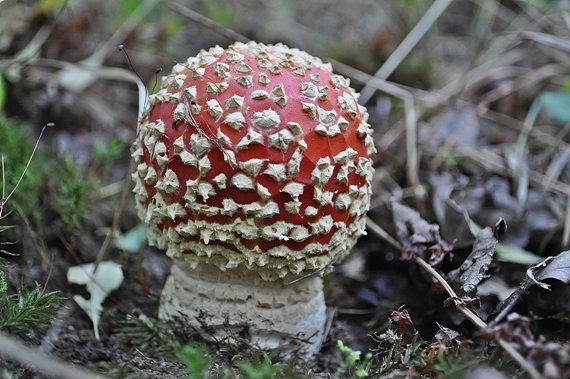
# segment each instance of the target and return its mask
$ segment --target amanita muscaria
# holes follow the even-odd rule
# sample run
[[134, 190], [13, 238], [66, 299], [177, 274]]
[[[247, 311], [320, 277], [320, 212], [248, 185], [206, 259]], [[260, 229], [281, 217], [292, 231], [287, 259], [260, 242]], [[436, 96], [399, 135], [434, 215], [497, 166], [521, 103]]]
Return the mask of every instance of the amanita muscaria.
[[266, 350], [278, 349], [281, 354], [309, 357], [319, 350], [323, 338], [326, 313], [321, 274], [348, 254], [365, 227], [365, 215], [369, 207], [373, 169], [369, 155], [375, 151], [365, 108], [357, 104], [358, 95], [349, 85], [349, 80], [332, 72], [331, 66], [304, 52], [280, 44], [268, 45], [252, 42], [234, 44], [226, 49], [216, 46], [174, 66], [171, 74], [163, 78], [162, 88], [150, 97], [150, 106], [143, 117], [132, 154], [138, 166], [133, 176], [139, 217], [148, 225], [147, 233], [151, 244], [165, 250], [175, 262], [162, 294], [159, 318], [174, 319], [203, 331], [205, 337], [236, 344], [244, 342], [252, 348]]

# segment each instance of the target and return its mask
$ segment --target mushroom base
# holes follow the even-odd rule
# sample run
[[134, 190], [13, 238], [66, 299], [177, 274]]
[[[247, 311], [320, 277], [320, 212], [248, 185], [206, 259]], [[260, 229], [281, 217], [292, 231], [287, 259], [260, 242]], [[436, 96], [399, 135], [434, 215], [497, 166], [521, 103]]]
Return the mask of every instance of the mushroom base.
[[162, 293], [159, 315], [160, 319], [174, 321], [190, 326], [198, 330], [205, 339], [251, 349], [265, 351], [276, 350], [282, 358], [296, 357], [302, 359], [310, 359], [321, 347], [327, 317], [321, 278], [317, 276], [312, 276], [289, 285], [285, 284], [296, 278], [285, 278], [274, 281], [265, 281], [256, 273], [241, 267], [223, 270], [213, 265], [201, 265], [194, 269], [187, 262], [175, 261]]

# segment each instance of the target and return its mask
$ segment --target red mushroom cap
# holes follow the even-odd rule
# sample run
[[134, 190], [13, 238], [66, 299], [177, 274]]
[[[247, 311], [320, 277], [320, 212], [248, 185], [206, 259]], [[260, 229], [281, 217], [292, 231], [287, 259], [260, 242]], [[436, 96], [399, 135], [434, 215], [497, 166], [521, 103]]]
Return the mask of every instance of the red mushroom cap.
[[175, 258], [184, 259], [194, 265], [203, 262], [213, 263], [222, 269], [242, 265], [258, 271], [266, 281], [292, 273], [300, 275], [329, 266], [331, 262], [345, 256], [364, 230], [366, 213], [369, 208], [373, 168], [369, 155], [375, 151], [365, 108], [357, 104], [358, 95], [349, 86], [349, 79], [333, 74], [330, 65], [301, 51], [280, 44], [268, 45], [251, 42], [246, 44], [237, 43], [224, 50], [218, 46], [174, 66], [172, 74], [164, 78], [162, 88], [150, 98], [150, 108], [143, 117], [133, 152], [138, 168], [134, 175], [136, 199], [139, 215], [148, 225], [149, 241]]

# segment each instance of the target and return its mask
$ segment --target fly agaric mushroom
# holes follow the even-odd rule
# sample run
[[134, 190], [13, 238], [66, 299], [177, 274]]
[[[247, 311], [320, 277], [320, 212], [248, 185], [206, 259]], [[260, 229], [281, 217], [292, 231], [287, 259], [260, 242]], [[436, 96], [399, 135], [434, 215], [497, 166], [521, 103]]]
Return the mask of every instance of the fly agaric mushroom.
[[134, 176], [138, 215], [148, 225], [147, 232], [151, 244], [165, 250], [175, 262], [162, 294], [159, 317], [168, 320], [174, 319], [201, 330], [206, 338], [237, 344], [244, 341], [255, 349], [267, 350], [278, 349], [285, 356], [293, 354], [309, 357], [318, 351], [323, 339], [326, 310], [320, 275], [349, 252], [365, 228], [365, 215], [369, 207], [373, 169], [369, 155], [375, 151], [366, 109], [357, 103], [358, 94], [349, 86], [349, 80], [332, 72], [331, 66], [308, 54], [281, 44], [272, 45], [235, 43], [226, 49], [217, 46], [173, 67], [172, 73], [163, 79], [162, 89], [150, 96], [150, 107], [144, 114], [132, 154], [138, 166]]

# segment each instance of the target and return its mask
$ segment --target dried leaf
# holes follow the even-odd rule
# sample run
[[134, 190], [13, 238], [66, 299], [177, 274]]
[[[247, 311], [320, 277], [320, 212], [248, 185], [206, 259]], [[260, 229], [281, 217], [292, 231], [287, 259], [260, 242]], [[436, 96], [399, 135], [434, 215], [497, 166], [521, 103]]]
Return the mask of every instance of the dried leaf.
[[399, 311], [393, 311], [390, 316], [390, 320], [392, 325], [395, 329], [396, 334], [401, 337], [401, 340], [404, 345], [410, 344], [413, 340], [414, 336], [419, 335], [409, 315], [408, 311], [404, 309], [405, 310]]
[[499, 276], [493, 276], [486, 280], [482, 283], [478, 285], [478, 290], [477, 295], [481, 296], [495, 295], [500, 301], [506, 300], [512, 292], [516, 290], [516, 287], [511, 287]]
[[[414, 254], [428, 260], [433, 267], [438, 267], [446, 256], [452, 257], [451, 253], [454, 242], [445, 241], [440, 235], [438, 225], [429, 223], [420, 216], [419, 212], [407, 206], [397, 202], [392, 202], [391, 206], [396, 232], [404, 248], [403, 259], [410, 259]], [[427, 252], [432, 253], [426, 258]]]
[[548, 341], [542, 336], [535, 337], [530, 328], [530, 323], [531, 319], [520, 315], [516, 313], [510, 313], [505, 322], [486, 329], [480, 334], [487, 339], [496, 339], [500, 337], [506, 340], [531, 364], [540, 372], [543, 378], [550, 379], [567, 378], [570, 373], [569, 362], [570, 364], [570, 348], [555, 341]]
[[[535, 278], [540, 281], [547, 279], [556, 279], [565, 283], [566, 284], [570, 284], [570, 250], [561, 253], [548, 262], [544, 261], [543, 263], [547, 265], [536, 275], [535, 274]], [[542, 263], [538, 265], [539, 267]]]
[[429, 264], [433, 267], [439, 267], [443, 261], [446, 256], [448, 256], [450, 260], [453, 258], [453, 254], [451, 253], [454, 247], [455, 240], [450, 242], [442, 239], [440, 235], [436, 232], [432, 230], [432, 235], [436, 242], [435, 244], [431, 245], [428, 249], [431, 253], [429, 260]]
[[420, 216], [419, 212], [401, 203], [395, 201], [391, 203], [393, 219], [396, 227], [397, 234], [401, 242], [404, 243], [407, 241], [412, 242], [416, 242], [431, 243], [435, 242], [432, 235], [432, 229], [439, 233], [439, 226], [435, 224], [430, 224]]
[[486, 227], [477, 234], [475, 242], [472, 251], [459, 268], [450, 272], [447, 276], [449, 282], [457, 291], [461, 295], [472, 295], [476, 294], [478, 284], [485, 278], [489, 276], [486, 274], [494, 256], [495, 248], [498, 242], [491, 227]]
[[464, 176], [453, 176], [449, 173], [445, 173], [441, 175], [431, 175], [429, 179], [433, 189], [432, 205], [439, 224], [441, 227], [441, 233], [446, 238], [452, 238], [456, 239], [455, 248], [461, 248], [471, 246], [473, 243], [477, 232], [473, 229], [473, 224], [466, 210], [461, 207], [456, 201], [450, 198], [450, 194], [454, 191], [459, 190], [466, 185], [468, 179]]
[[493, 313], [498, 313], [495, 323], [501, 321], [514, 307], [525, 293], [534, 285], [536, 285], [544, 289], [550, 289], [550, 285], [542, 281], [548, 279], [554, 279], [559, 280], [566, 284], [570, 283], [570, 251], [565, 251], [554, 257], [548, 257], [540, 263], [528, 269], [526, 274], [526, 278], [514, 292], [497, 306]]
[[462, 297], [450, 297], [445, 300], [444, 301], [444, 307], [448, 307], [452, 305], [456, 305], [460, 304], [467, 307], [473, 311], [475, 311], [475, 306], [479, 307], [479, 305], [480, 299], [476, 297], [469, 297], [466, 296]]
[[456, 331], [449, 328], [443, 326], [438, 323], [439, 330], [433, 338], [432, 342], [438, 347], [457, 348], [462, 343], [458, 338], [460, 335], [460, 333]]

